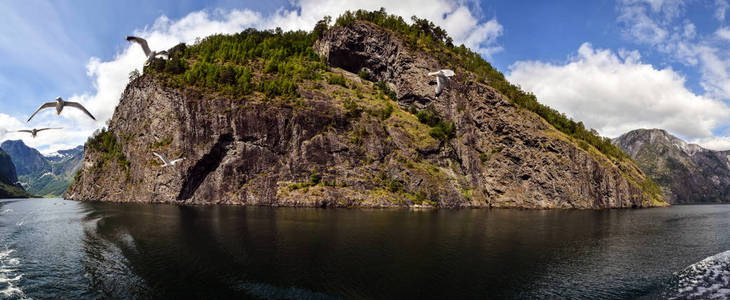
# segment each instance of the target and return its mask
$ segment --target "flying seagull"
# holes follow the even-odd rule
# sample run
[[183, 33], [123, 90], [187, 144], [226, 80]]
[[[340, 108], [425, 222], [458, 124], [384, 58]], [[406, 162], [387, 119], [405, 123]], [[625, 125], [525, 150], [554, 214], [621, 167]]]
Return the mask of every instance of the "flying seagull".
[[437, 85], [435, 89], [436, 95], [437, 98], [442, 92], [444, 88], [444, 86], [449, 78], [455, 75], [454, 71], [447, 69], [443, 69], [436, 72], [431, 72], [427, 74], [430, 76], [436, 76], [437, 81]]
[[54, 129], [64, 129], [61, 127], [58, 128], [45, 128], [37, 129], [35, 128], [31, 130], [20, 130], [16, 131], [19, 132], [30, 133], [34, 139], [37, 135], [37, 133], [42, 131]]
[[152, 59], [158, 57], [156, 56], [161, 56], [165, 59], [169, 59], [169, 55], [167, 51], [163, 50], [158, 52], [151, 50], [148, 45], [146, 40], [142, 38], [133, 36], [127, 36], [126, 39], [127, 41], [139, 44], [146, 55], [147, 59], [145, 66], [149, 64]]
[[153, 152], [153, 154], [161, 159], [163, 163], [163, 166], [161, 167], [166, 167], [173, 166], [178, 162], [183, 160], [185, 158], [181, 158], [170, 161], [163, 155], [155, 152]]
[[83, 112], [94, 120], [96, 120], [93, 115], [86, 110], [82, 105], [76, 102], [72, 102], [64, 101], [61, 97], [57, 97], [55, 102], [49, 102], [42, 105], [33, 114], [27, 121], [28, 122], [39, 112], [44, 109], [51, 108], [55, 107], [57, 115], [60, 115], [63, 109], [67, 106], [76, 108], [83, 111]]

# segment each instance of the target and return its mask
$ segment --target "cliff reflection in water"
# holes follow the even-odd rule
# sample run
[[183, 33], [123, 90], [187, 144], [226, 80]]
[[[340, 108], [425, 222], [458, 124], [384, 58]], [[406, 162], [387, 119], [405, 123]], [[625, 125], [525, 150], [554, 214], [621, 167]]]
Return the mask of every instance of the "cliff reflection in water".
[[[721, 248], [730, 246], [727, 237], [708, 244], [707, 239], [717, 238], [711, 232], [694, 228], [697, 222], [721, 220], [705, 206], [644, 210], [566, 211], [483, 210], [394, 210], [243, 207], [184, 207], [161, 205], [84, 203], [88, 210], [84, 242], [89, 272], [96, 287], [108, 295], [132, 294], [155, 297], [294, 297], [298, 298], [355, 297], [362, 298], [513, 296], [593, 296], [611, 298], [631, 297], [655, 293], [670, 279], [671, 274]], [[724, 216], [730, 215], [730, 207], [718, 206]], [[675, 244], [690, 245], [694, 248], [679, 247]]]

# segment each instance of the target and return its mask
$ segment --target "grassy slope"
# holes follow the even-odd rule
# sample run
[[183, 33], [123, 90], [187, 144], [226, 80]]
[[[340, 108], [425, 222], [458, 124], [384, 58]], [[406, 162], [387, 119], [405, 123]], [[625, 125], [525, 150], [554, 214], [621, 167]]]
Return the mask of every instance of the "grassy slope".
[[24, 190], [23, 189], [0, 182], [0, 198], [28, 198], [35, 197]]

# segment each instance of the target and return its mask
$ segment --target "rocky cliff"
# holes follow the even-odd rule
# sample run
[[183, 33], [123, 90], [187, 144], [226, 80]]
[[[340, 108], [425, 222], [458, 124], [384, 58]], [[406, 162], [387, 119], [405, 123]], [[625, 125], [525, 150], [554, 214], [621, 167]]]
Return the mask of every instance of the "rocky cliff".
[[0, 148], [0, 198], [26, 198], [31, 196], [25, 191], [19, 183], [17, 183], [18, 179], [16, 173], [16, 169], [9, 155]]
[[[230, 37], [212, 37], [191, 48], [171, 49], [173, 60], [146, 69], [144, 75], [131, 81], [125, 90], [107, 131], [98, 132], [87, 144], [82, 171], [67, 192], [83, 200], [130, 202], [159, 202], [189, 204], [231, 204], [289, 206], [389, 207], [396, 206], [569, 208], [649, 207], [664, 204], [657, 192], [647, 187], [648, 178], [628, 159], [609, 158], [596, 149], [557, 130], [536, 114], [517, 106], [461, 65], [445, 65], [426, 51], [406, 44], [399, 34], [364, 21], [328, 29], [301, 54], [277, 61], [290, 50], [271, 53], [270, 39], [259, 40], [249, 31]], [[441, 96], [434, 96], [435, 79], [426, 73], [445, 67], [452, 67], [457, 73]], [[174, 158], [183, 157], [183, 161], [173, 167], [162, 167], [152, 151]], [[227, 44], [234, 44], [238, 52], [218, 51]], [[302, 63], [313, 49], [318, 59]], [[263, 52], [247, 46], [267, 44]], [[309, 71], [297, 74], [301, 64]]]
[[47, 157], [40, 153], [38, 150], [28, 146], [21, 140], [10, 140], [2, 143], [0, 147], [8, 153], [17, 169], [18, 180], [28, 192], [36, 195], [48, 197], [58, 197], [62, 195], [73, 180], [74, 175], [81, 166], [84, 154], [83, 147], [80, 146], [73, 149], [61, 150], [54, 154]]
[[690, 144], [660, 129], [640, 129], [626, 133], [613, 141], [627, 153], [632, 156], [641, 169], [657, 183], [662, 189], [668, 202], [675, 203], [730, 202], [730, 151], [715, 151], [703, 148], [695, 144]]

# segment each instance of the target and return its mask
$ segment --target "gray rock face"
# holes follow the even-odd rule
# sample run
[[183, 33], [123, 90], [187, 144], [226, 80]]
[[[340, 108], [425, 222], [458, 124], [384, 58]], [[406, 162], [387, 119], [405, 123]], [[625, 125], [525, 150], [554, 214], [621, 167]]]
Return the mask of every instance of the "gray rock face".
[[654, 180], [662, 189], [668, 202], [675, 203], [730, 202], [730, 151], [716, 151], [705, 149], [695, 144], [690, 144], [660, 129], [639, 129], [627, 133], [617, 138], [613, 142], [631, 156], [642, 170]]
[[16, 169], [9, 155], [0, 148], [0, 182], [8, 184], [15, 184], [17, 181]]
[[[303, 105], [294, 107], [261, 100], [256, 94], [246, 99], [230, 99], [193, 90], [168, 88], [153, 76], [145, 75], [128, 84], [109, 126], [130, 164], [128, 168], [105, 160], [103, 154], [88, 149], [79, 178], [69, 189], [78, 199], [123, 202], [159, 202], [193, 204], [231, 204], [289, 206], [353, 206], [382, 207], [422, 205], [444, 207], [598, 208], [657, 206], [665, 203], [653, 200], [639, 185], [646, 179], [633, 163], [611, 161], [596, 151], [582, 150], [569, 138], [548, 125], [537, 115], [517, 108], [492, 88], [469, 80], [461, 69], [439, 98], [435, 97], [429, 71], [440, 69], [439, 63], [424, 53], [408, 50], [393, 33], [365, 23], [357, 23], [350, 28], [334, 28], [315, 44], [315, 49], [328, 63], [365, 93], [374, 93], [374, 84], [361, 80], [353, 74], [365, 68], [376, 81], [385, 81], [397, 95], [397, 109], [385, 120], [365, 114], [352, 118], [339, 99], [353, 91], [324, 84], [324, 89], [310, 89], [306, 83], [298, 86]], [[418, 108], [433, 107], [439, 115], [455, 124], [456, 136], [444, 142], [428, 136], [428, 128], [407, 111], [412, 105]], [[150, 151], [162, 152], [170, 159], [185, 157], [178, 167], [162, 168]], [[321, 184], [302, 185], [316, 177], [321, 176]]]
[[21, 185], [17, 183], [18, 179], [16, 173], [16, 169], [9, 155], [0, 148], [0, 198], [25, 198], [31, 196], [23, 189]]
[[17, 173], [20, 174], [31, 174], [45, 171], [50, 169], [50, 165], [44, 157], [39, 151], [24, 144], [22, 140], [9, 140], [4, 142], [0, 146], [4, 151], [10, 154], [16, 167]]

